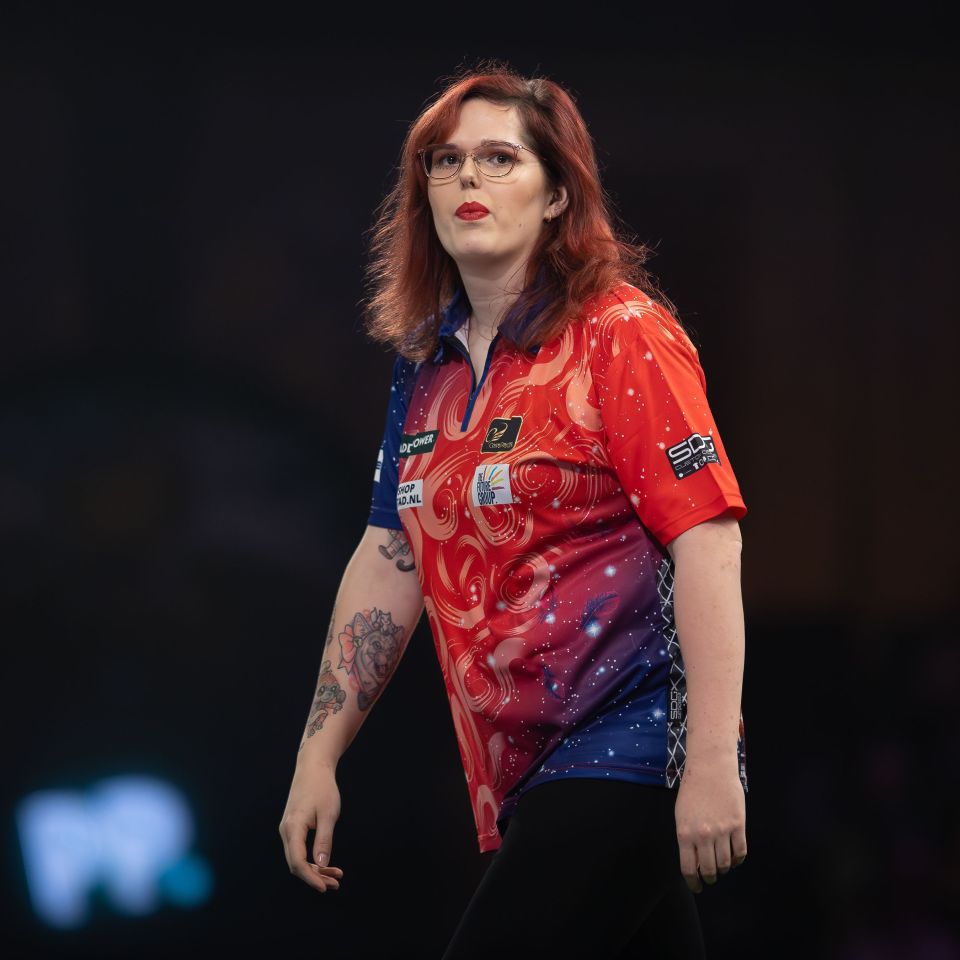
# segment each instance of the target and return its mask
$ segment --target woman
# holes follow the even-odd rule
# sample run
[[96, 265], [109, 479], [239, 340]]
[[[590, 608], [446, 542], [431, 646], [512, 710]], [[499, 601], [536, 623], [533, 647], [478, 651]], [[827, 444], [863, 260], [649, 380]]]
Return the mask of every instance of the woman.
[[[368, 525], [338, 591], [320, 676], [280, 829], [290, 870], [319, 891], [338, 887], [343, 872], [328, 862], [340, 806], [335, 765], [390, 679], [425, 606], [451, 706], [481, 851], [497, 850], [443, 957], [450, 960], [511, 948], [554, 956], [703, 956], [703, 943], [693, 894], [744, 860], [746, 775], [741, 696], [743, 657], [739, 519], [747, 512], [706, 399], [698, 353], [641, 266], [649, 251], [616, 238], [585, 123], [567, 92], [550, 80], [522, 78], [505, 66], [489, 63], [454, 79], [410, 127], [396, 187], [383, 207], [373, 242], [369, 330], [398, 351]], [[315, 829], [314, 864], [306, 860], [307, 829]]]

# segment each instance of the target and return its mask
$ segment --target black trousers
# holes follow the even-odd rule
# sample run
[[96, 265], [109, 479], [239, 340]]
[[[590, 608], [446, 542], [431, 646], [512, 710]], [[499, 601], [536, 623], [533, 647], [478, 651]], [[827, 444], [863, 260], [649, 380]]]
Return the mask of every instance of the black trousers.
[[643, 958], [690, 960], [706, 956], [695, 897], [681, 875], [674, 811], [677, 790], [610, 780], [571, 778], [538, 784], [521, 797], [499, 847], [466, 909], [441, 960], [506, 960], [543, 957], [600, 960]]

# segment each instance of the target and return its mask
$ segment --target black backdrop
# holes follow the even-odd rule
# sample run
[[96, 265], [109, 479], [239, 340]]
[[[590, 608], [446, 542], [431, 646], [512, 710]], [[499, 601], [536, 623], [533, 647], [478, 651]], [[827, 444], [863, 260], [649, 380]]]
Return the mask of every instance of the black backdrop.
[[[649, 264], [698, 342], [714, 409], [750, 512], [742, 522], [747, 651], [744, 699], [750, 784], [747, 865], [698, 896], [710, 956], [949, 957], [960, 950], [949, 916], [958, 898], [958, 834], [945, 785], [958, 760], [954, 441], [958, 333], [956, 60], [942, 23], [914, 8], [886, 21], [795, 11], [781, 22], [727, 14], [627, 12], [575, 20], [557, 10], [394, 8], [388, 15], [154, 7], [12, 4], [3, 12], [0, 420], [0, 599], [7, 666], [4, 703], [5, 934], [40, 955], [82, 957], [304, 948], [349, 957], [439, 957], [490, 856], [478, 854], [456, 744], [430, 634], [422, 623], [396, 675], [338, 768], [343, 807], [332, 858], [346, 871], [342, 890], [320, 897], [288, 874], [277, 832], [339, 576], [365, 526], [392, 358], [359, 329], [364, 233], [392, 177], [404, 131], [445, 74], [485, 56], [561, 81], [576, 97], [597, 144], [605, 184], [624, 222], [658, 253]], [[32, 914], [13, 814], [19, 799], [42, 788], [78, 789], [123, 771], [163, 777], [185, 793], [197, 823], [194, 849], [213, 869], [213, 895], [204, 905], [120, 919], [99, 903], [82, 930], [50, 932]], [[558, 876], [575, 875], [577, 852], [557, 847]]]

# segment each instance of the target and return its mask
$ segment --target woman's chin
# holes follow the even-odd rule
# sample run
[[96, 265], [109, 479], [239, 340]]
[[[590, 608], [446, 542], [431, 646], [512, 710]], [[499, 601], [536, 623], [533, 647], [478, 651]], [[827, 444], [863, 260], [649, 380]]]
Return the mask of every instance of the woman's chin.
[[493, 243], [462, 243], [456, 245], [450, 255], [458, 262], [471, 263], [469, 262], [489, 260], [492, 257], [496, 256], [498, 253]]

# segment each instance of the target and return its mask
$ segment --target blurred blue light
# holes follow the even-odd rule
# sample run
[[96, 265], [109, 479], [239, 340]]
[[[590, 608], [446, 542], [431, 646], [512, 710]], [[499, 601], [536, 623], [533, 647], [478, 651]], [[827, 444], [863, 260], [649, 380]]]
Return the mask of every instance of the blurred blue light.
[[36, 914], [46, 923], [61, 928], [76, 928], [88, 920], [90, 895], [95, 888], [102, 891], [106, 902], [121, 914], [142, 915], [156, 911], [164, 899], [181, 906], [194, 906], [209, 898], [213, 876], [206, 862], [188, 851], [194, 835], [193, 819], [183, 795], [168, 783], [155, 778], [134, 775], [111, 777], [96, 784], [86, 793], [46, 789], [29, 795], [18, 804], [16, 817], [29, 894]]
[[166, 899], [170, 902], [182, 906], [195, 906], [207, 900], [211, 894], [213, 883], [212, 872], [208, 864], [203, 859], [190, 855], [175, 863], [160, 875], [158, 883]]

